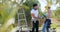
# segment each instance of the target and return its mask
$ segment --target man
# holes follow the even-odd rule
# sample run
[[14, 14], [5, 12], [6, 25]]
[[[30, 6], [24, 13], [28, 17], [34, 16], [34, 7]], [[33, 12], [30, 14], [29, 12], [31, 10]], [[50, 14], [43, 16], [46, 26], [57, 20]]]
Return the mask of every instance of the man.
[[38, 32], [38, 27], [39, 23], [38, 18], [38, 12], [37, 8], [38, 10], [38, 6], [39, 5], [35, 4], [34, 3], [33, 8], [31, 11], [31, 15], [33, 23], [33, 25], [32, 32], [34, 32], [35, 28], [36, 30], [36, 32]]
[[49, 32], [50, 24], [51, 26], [51, 19], [50, 18], [51, 14], [50, 16], [51, 12], [50, 7], [48, 7], [48, 11], [46, 15], [46, 20], [44, 24], [44, 26], [42, 32]]

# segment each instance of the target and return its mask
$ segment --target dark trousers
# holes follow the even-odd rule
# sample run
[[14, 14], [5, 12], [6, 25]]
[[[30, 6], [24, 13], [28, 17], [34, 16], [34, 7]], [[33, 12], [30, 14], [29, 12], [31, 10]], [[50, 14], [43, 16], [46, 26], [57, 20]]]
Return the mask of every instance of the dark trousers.
[[34, 32], [35, 28], [36, 30], [36, 32], [38, 32], [39, 22], [39, 21], [34, 22], [33, 20], [33, 25], [32, 32]]

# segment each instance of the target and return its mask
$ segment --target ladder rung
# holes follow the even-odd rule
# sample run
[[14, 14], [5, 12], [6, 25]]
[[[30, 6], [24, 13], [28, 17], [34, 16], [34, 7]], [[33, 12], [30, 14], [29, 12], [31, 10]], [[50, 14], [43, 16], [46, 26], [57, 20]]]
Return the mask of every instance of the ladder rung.
[[21, 25], [23, 26], [27, 26], [27, 24], [25, 25]]
[[23, 13], [17, 13], [20, 14], [25, 14]]
[[27, 20], [25, 19], [19, 19], [18, 21]]
[[32, 29], [26, 28], [20, 28], [19, 30], [23, 29], [21, 30], [23, 31], [28, 31]]
[[21, 27], [27, 27], [27, 25], [21, 25], [23, 26], [18, 26]]

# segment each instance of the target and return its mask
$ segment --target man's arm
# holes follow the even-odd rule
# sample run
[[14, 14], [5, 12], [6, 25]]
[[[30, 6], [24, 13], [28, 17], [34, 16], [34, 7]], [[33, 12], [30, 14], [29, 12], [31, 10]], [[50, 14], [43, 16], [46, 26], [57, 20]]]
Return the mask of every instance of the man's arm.
[[31, 13], [31, 16], [36, 19], [39, 18], [35, 16], [34, 13]]

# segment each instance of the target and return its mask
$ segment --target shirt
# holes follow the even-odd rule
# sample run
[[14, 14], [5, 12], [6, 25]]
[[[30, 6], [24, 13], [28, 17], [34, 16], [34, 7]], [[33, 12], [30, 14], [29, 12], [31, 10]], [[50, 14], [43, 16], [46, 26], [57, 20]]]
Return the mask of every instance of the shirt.
[[[35, 17], [38, 17], [38, 10], [32, 9], [31, 12], [31, 14], [34, 13]], [[31, 16], [32, 18], [32, 20], [38, 20], [34, 18], [33, 17], [33, 16]]]

